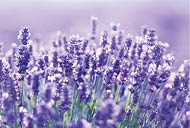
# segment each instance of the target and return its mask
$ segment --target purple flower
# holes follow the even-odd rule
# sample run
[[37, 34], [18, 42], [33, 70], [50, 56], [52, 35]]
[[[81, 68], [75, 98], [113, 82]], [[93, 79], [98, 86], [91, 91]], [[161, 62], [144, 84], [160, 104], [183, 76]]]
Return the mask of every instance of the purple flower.
[[114, 73], [113, 68], [112, 70], [111, 68], [107, 70], [104, 78], [106, 85], [110, 85], [112, 81]]
[[5, 92], [4, 92], [1, 99], [2, 100], [0, 105], [2, 112], [3, 110], [3, 115], [5, 119], [4, 122], [4, 123], [10, 127], [14, 127], [13, 126], [16, 121], [18, 117], [14, 111], [14, 107], [15, 101], [10, 95], [9, 97], [9, 93]]
[[155, 42], [157, 39], [157, 35], [154, 33], [156, 32], [155, 29], [148, 29], [145, 36], [145, 39], [147, 39], [149, 45], [152, 46], [153, 46]]
[[119, 53], [119, 57], [121, 60], [124, 56], [124, 49], [125, 51], [124, 47], [122, 48], [121, 49]]
[[60, 57], [61, 61], [62, 62], [58, 62], [60, 63], [60, 67], [62, 68], [63, 72], [66, 77], [70, 77], [72, 75], [73, 71], [73, 64], [70, 57], [68, 56], [62, 56]]
[[137, 104], [139, 99], [139, 95], [137, 91], [135, 91], [133, 97], [133, 103], [136, 107], [136, 103]]
[[44, 56], [44, 60], [47, 66], [48, 64], [49, 66], [48, 62], [49, 64], [49, 59], [48, 55], [46, 55]]
[[44, 100], [46, 102], [50, 102], [50, 101], [52, 98], [52, 90], [51, 86], [48, 86], [46, 90], [45, 89]]
[[77, 35], [72, 35], [70, 38], [70, 40], [68, 46], [69, 52], [73, 57], [77, 57], [82, 55], [83, 53], [83, 47], [84, 41], [83, 37], [81, 37]]
[[91, 37], [92, 40], [95, 40], [96, 36], [95, 38], [97, 26], [97, 19], [98, 21], [97, 17], [92, 16], [91, 19], [92, 28]]
[[19, 39], [22, 45], [27, 45], [28, 43], [29, 38], [30, 40], [30, 35], [31, 35], [28, 28], [26, 27], [25, 27], [19, 31], [18, 39]]
[[23, 75], [22, 76], [21, 77], [20, 79], [22, 80], [25, 74], [27, 69], [28, 69], [28, 65], [30, 60], [30, 45], [28, 41], [29, 41], [30, 37], [30, 33], [28, 28], [22, 28], [24, 29], [20, 30], [18, 38], [19, 39], [21, 44], [20, 44], [18, 52], [18, 56], [17, 57], [18, 61], [16, 67], [17, 65], [19, 74]]
[[131, 37], [128, 37], [125, 42], [125, 44], [128, 50], [130, 49], [132, 44], [132, 40]]
[[139, 44], [137, 50], [138, 57], [140, 58], [143, 51], [143, 45], [141, 44]]
[[84, 64], [84, 68], [86, 69], [90, 69], [90, 63], [91, 55], [87, 53], [86, 55], [85, 53]]
[[95, 125], [101, 127], [116, 127], [118, 122], [122, 121], [124, 118], [125, 117], [125, 113], [121, 106], [117, 105], [111, 98], [106, 98], [101, 105], [101, 106], [96, 113], [95, 118]]
[[169, 88], [165, 88], [164, 87], [162, 96], [164, 100], [166, 99], [170, 89]]
[[120, 24], [118, 23], [116, 24], [112, 22], [111, 24], [110, 24], [113, 32], [117, 32], [120, 26]]
[[188, 128], [190, 125], [190, 120], [186, 119], [184, 120], [186, 121], [182, 121], [182, 125], [184, 128]]
[[110, 49], [112, 54], [114, 54], [114, 51], [117, 50], [117, 46], [116, 37], [114, 35], [111, 40], [111, 42]]
[[27, 48], [28, 47], [23, 47], [22, 45], [19, 49], [19, 56], [17, 57], [18, 59], [17, 68], [18, 66], [18, 72], [21, 74], [25, 74], [27, 69], [28, 69], [28, 64], [30, 60], [30, 54]]
[[91, 123], [83, 119], [79, 119], [81, 120], [78, 120], [76, 124], [71, 122], [69, 126], [69, 128], [92, 128], [92, 127]]
[[171, 73], [171, 71], [169, 70], [167, 70], [163, 72], [160, 74], [160, 82], [164, 83], [165, 81], [166, 83]]
[[86, 104], [90, 99], [90, 90], [89, 90], [87, 85], [85, 84], [81, 84], [83, 85], [80, 85], [78, 89], [79, 91], [79, 97], [80, 101], [84, 101]]
[[137, 49], [137, 44], [136, 42], [133, 46], [133, 48], [131, 54], [131, 58], [132, 60], [135, 59], [136, 55], [136, 49], [137, 51], [136, 47]]
[[34, 75], [32, 88], [34, 95], [37, 96], [39, 92], [40, 81], [40, 77], [39, 74], [35, 74], [37, 75]]
[[38, 127], [45, 127], [45, 126], [47, 122], [47, 115], [43, 113], [39, 113], [37, 117], [37, 123], [36, 123]]
[[173, 120], [175, 115], [174, 111], [176, 107], [176, 106], [175, 102], [167, 100], [163, 101], [160, 107], [160, 109], [158, 113], [159, 113], [159, 118], [163, 124], [165, 128], [166, 127], [169, 127]]
[[102, 50], [101, 54], [99, 56], [98, 66], [101, 67], [106, 65], [107, 64], [108, 54], [107, 52], [106, 54], [106, 50]]
[[45, 68], [45, 61], [43, 59], [39, 59], [38, 61], [39, 69], [44, 70]]
[[148, 35], [147, 34], [148, 31], [147, 26], [143, 26], [142, 29], [142, 36]]
[[0, 81], [3, 81], [3, 74], [4, 76], [3, 71], [3, 62], [0, 58]]
[[118, 45], [121, 45], [122, 43], [123, 38], [123, 34], [124, 32], [123, 31], [119, 31], [117, 37], [118, 41]]
[[68, 42], [66, 37], [64, 36], [63, 38], [64, 48], [66, 52], [69, 52], [68, 47]]
[[70, 111], [70, 105], [72, 104], [71, 97], [71, 95], [70, 97], [71, 93], [68, 87], [64, 87], [63, 90], [62, 94], [61, 95], [61, 100], [60, 98], [61, 102], [61, 105], [60, 103], [59, 110], [61, 115], [65, 113], [64, 112], [68, 111], [69, 109]]
[[34, 119], [29, 116], [28, 118], [27, 116], [27, 128], [30, 128], [34, 126]]
[[180, 79], [178, 75], [177, 74], [174, 80], [173, 86], [171, 94], [173, 96], [175, 96], [177, 92], [180, 88], [180, 83], [181, 85]]
[[56, 50], [53, 54], [53, 67], [57, 68], [58, 66], [58, 52]]
[[121, 61], [120, 60], [116, 60], [113, 66], [113, 71], [118, 75], [120, 73], [121, 67], [120, 68]]
[[82, 48], [82, 50], [84, 53], [88, 45], [89, 41], [87, 40], [88, 39], [84, 40]]
[[153, 110], [150, 115], [149, 118], [150, 122], [151, 121], [156, 118], [156, 117], [158, 113], [158, 112]]
[[106, 31], [104, 31], [101, 36], [100, 43], [100, 44], [104, 49], [108, 44], [108, 32]]
[[45, 127], [47, 125], [48, 121], [55, 120], [56, 118], [56, 114], [53, 108], [52, 107], [51, 105], [50, 107], [45, 104], [41, 104], [38, 109], [38, 112], [36, 116], [36, 123], [38, 127]]
[[181, 128], [180, 125], [176, 124], [175, 124], [169, 127], [173, 128]]

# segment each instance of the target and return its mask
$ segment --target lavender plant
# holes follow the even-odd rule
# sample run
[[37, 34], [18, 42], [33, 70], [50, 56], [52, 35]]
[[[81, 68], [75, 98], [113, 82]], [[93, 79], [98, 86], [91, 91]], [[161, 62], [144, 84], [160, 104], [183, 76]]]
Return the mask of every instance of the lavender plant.
[[159, 41], [155, 30], [144, 27], [140, 36], [134, 36], [130, 34], [125, 35], [124, 31], [120, 29], [120, 25], [112, 23], [111, 30], [103, 31], [99, 39], [97, 36], [97, 18], [92, 16], [92, 31], [88, 36], [84, 37], [77, 35], [66, 36], [62, 33], [58, 34], [53, 41], [45, 42], [52, 47], [41, 46], [34, 41], [30, 40], [30, 33], [28, 28], [23, 28], [19, 33], [18, 38], [20, 42], [19, 48], [14, 43], [12, 49], [10, 49], [9, 54], [2, 52], [2, 44], [0, 44], [0, 123], [0, 127], [5, 128], [190, 128], [190, 61], [186, 59], [177, 72], [172, 68], [175, 59], [173, 55], [167, 52], [168, 44], [163, 42]]

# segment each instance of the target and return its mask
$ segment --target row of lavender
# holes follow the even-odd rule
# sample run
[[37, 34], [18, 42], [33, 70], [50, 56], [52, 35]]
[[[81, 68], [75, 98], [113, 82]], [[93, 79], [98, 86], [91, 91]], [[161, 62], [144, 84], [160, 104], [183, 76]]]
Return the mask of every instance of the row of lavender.
[[73, 35], [69, 37], [59, 34], [54, 41], [46, 46], [42, 46], [34, 41], [30, 40], [30, 33], [28, 28], [23, 28], [19, 33], [18, 38], [20, 42], [18, 47], [14, 44], [9, 52], [5, 53], [1, 52], [0, 59], [0, 127], [5, 128], [68, 128], [136, 128], [149, 128], [153, 127], [164, 128], [190, 128], [190, 77], [189, 73], [190, 67], [190, 62], [186, 60], [177, 73], [172, 71], [172, 66], [175, 58], [167, 51], [168, 44], [159, 41], [154, 29], [143, 28], [142, 35], [134, 37], [130, 34], [124, 36], [124, 31], [120, 29], [119, 24], [112, 24], [109, 32], [105, 31], [100, 35], [100, 39], [97, 38], [96, 25], [97, 27], [97, 18], [92, 17], [91, 21], [92, 25], [92, 32], [85, 38], [77, 35]]

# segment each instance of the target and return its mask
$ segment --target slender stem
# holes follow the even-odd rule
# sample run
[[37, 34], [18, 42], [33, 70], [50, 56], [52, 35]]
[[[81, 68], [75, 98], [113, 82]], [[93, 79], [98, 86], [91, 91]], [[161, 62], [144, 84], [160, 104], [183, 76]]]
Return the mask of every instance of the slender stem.
[[23, 85], [23, 81], [24, 80], [20, 81], [21, 93], [21, 98], [20, 96], [21, 100], [21, 104], [23, 107], [24, 103], [24, 97], [22, 96], [24, 96], [23, 92], [24, 94]]
[[76, 95], [77, 97], [76, 92], [77, 94], [76, 84], [74, 84], [74, 89], [72, 101], [71, 114], [71, 118], [69, 119], [73, 120], [74, 112], [75, 107], [76, 103], [76, 97], [77, 99]]

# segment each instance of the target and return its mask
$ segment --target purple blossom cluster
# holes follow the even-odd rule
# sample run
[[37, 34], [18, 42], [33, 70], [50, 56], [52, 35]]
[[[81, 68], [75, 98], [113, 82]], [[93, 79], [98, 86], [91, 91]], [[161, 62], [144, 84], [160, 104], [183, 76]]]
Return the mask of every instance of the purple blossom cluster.
[[130, 34], [125, 34], [124, 30], [120, 29], [120, 24], [111, 23], [111, 30], [103, 31], [98, 39], [97, 26], [97, 17], [92, 17], [91, 21], [92, 29], [89, 35], [85, 37], [77, 35], [66, 36], [60, 32], [56, 35], [54, 39], [46, 42], [46, 46], [30, 39], [30, 33], [28, 28], [26, 27], [19, 31], [18, 39], [20, 43], [19, 45], [13, 44], [11, 49], [3, 54], [2, 49], [2, 44], [0, 44], [0, 123], [0, 127], [5, 128], [138, 128], [190, 128], [190, 61], [186, 59], [177, 72], [174, 71], [173, 64], [175, 59], [173, 55], [167, 52], [168, 44], [163, 42], [159, 41], [155, 30], [147, 27], [143, 27], [141, 36], [134, 36]]

